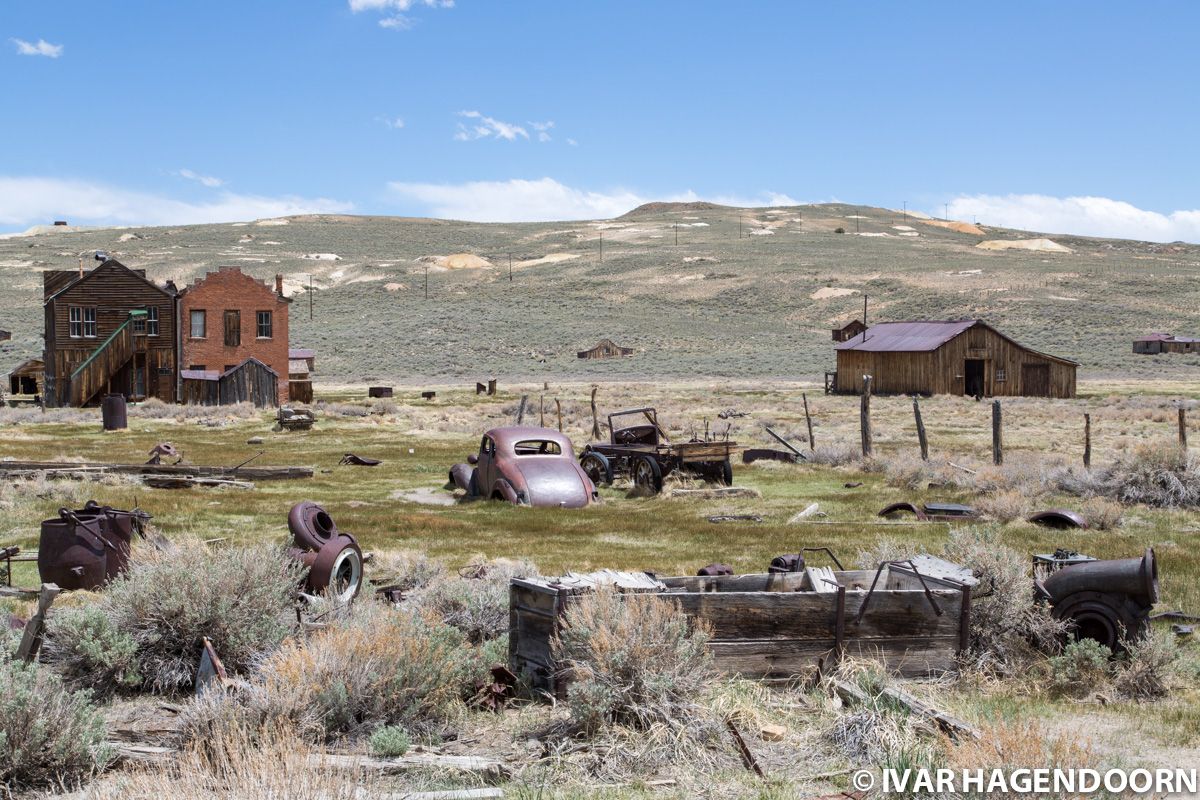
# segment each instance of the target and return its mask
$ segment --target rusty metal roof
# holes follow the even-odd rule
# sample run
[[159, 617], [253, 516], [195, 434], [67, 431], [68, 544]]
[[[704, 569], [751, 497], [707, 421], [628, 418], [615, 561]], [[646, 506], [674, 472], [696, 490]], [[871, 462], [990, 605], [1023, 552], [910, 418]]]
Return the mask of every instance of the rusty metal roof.
[[1147, 335], [1135, 338], [1134, 341], [1140, 342], [1159, 341], [1168, 341], [1176, 338], [1172, 335], [1167, 333], [1155, 332]]
[[922, 321], [878, 323], [859, 334], [835, 346], [835, 350], [853, 350], [873, 352], [925, 352], [935, 350], [980, 321], [972, 319], [956, 321]]
[[302, 359], [315, 358], [315, 350], [307, 348], [293, 348], [288, 351], [289, 355], [289, 359]]

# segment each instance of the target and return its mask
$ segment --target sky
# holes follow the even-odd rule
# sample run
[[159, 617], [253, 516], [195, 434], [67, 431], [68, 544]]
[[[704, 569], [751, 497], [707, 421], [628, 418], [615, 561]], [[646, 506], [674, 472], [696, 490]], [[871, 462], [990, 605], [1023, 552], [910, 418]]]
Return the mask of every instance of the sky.
[[1200, 4], [1181, 2], [810, 2], [701, 0], [332, 0], [164, 2], [160, 0], [1, 0], [0, 5], [0, 93], [6, 113], [0, 131], [0, 232], [62, 219], [81, 225], [175, 224], [242, 220], [309, 212], [434, 216], [483, 221], [582, 219], [616, 216], [645, 201], [700, 199], [739, 205], [773, 205], [833, 201], [899, 208], [1045, 232], [1200, 242], [1200, 104], [1195, 103], [1200, 67]]

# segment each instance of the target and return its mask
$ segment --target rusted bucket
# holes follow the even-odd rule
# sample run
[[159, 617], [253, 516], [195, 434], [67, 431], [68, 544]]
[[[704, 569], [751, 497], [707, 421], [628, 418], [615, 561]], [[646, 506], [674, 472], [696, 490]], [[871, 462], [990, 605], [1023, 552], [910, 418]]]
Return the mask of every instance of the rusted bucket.
[[121, 394], [114, 393], [105, 395], [102, 400], [101, 405], [103, 430], [108, 431], [123, 430], [127, 428], [127, 412], [125, 396]]
[[89, 501], [82, 510], [60, 509], [58, 518], [42, 521], [38, 555], [38, 565], [41, 582], [52, 582], [64, 589], [95, 589], [119, 576], [127, 568], [133, 534], [142, 534], [144, 522], [150, 517], [145, 512], [117, 510]]

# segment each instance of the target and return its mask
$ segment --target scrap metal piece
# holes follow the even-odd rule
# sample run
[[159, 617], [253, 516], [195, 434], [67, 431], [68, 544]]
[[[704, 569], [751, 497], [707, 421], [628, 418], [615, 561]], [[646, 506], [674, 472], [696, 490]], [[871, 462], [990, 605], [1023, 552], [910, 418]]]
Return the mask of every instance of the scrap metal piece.
[[1094, 560], [1060, 568], [1041, 580], [1038, 584], [1051, 604], [1052, 615], [1057, 619], [1071, 621], [1075, 639], [1093, 639], [1117, 651], [1123, 641], [1140, 635], [1147, 625], [1150, 611], [1159, 598], [1157, 565], [1153, 549], [1148, 547], [1142, 557], [1102, 561]]
[[774, 557], [771, 561], [768, 571], [770, 573], [785, 573], [802, 572], [805, 568], [805, 560], [802, 554], [797, 553], [795, 554], [786, 554]]
[[479, 452], [469, 455], [466, 463], [454, 465], [449, 472], [449, 482], [466, 493], [468, 497], [508, 501], [516, 505], [567, 508], [580, 508], [597, 501], [599, 496], [590, 476], [575, 459], [574, 448], [569, 438], [559, 431], [547, 428], [528, 426], [507, 426], [488, 430], [481, 439]]
[[698, 570], [697, 575], [701, 577], [715, 577], [733, 575], [733, 570], [729, 565], [720, 563], [712, 563]]
[[910, 502], [897, 502], [887, 506], [879, 512], [877, 516], [882, 517], [889, 517], [905, 513], [912, 513], [919, 521], [926, 521], [928, 518], [923, 509]]
[[328, 541], [339, 533], [337, 527], [332, 518], [321, 506], [311, 501], [304, 501], [294, 505], [288, 514], [288, 527], [297, 546], [305, 550], [319, 551]]
[[182, 456], [170, 442], [160, 442], [153, 447], [149, 452], [150, 458], [146, 463], [148, 465], [156, 465], [161, 464], [163, 457], [172, 458], [177, 458], [176, 464], [182, 460]]
[[5, 586], [11, 587], [12, 567], [12, 558], [20, 553], [20, 546], [7, 546], [0, 549], [0, 559], [3, 563], [2, 571], [0, 571], [0, 579], [2, 579]]
[[517, 676], [505, 664], [494, 664], [490, 668], [491, 681], [481, 680], [477, 681], [475, 686], [476, 692], [471, 704], [475, 707], [498, 713], [515, 698], [518, 682]]
[[743, 463], [750, 464], [760, 460], [769, 460], [794, 464], [798, 462], [799, 458], [795, 453], [765, 448], [750, 448], [743, 451], [742, 456]]
[[310, 593], [317, 594], [326, 593], [339, 602], [348, 603], [358, 594], [363, 578], [363, 559], [361, 551], [353, 536], [342, 533], [332, 538], [316, 553], [305, 553], [300, 560], [309, 567], [306, 586]]
[[1027, 521], [1046, 527], [1057, 529], [1067, 529], [1071, 528], [1086, 529], [1090, 526], [1085, 518], [1077, 512], [1066, 509], [1050, 509], [1037, 512], [1030, 516]]
[[202, 637], [203, 644], [195, 681], [195, 695], [199, 697], [211, 689], [215, 688], [224, 690], [229, 686], [230, 681], [223, 665], [208, 637]]
[[145, 536], [145, 524], [151, 516], [140, 509], [122, 511], [90, 501], [81, 510], [61, 508], [58, 518], [42, 521], [38, 553], [38, 568], [42, 583], [54, 583], [64, 589], [95, 589], [121, 575], [127, 567], [133, 535]]
[[363, 457], [353, 453], [346, 453], [339, 462], [340, 465], [350, 465], [374, 467], [383, 462], [380, 460], [367, 457]]

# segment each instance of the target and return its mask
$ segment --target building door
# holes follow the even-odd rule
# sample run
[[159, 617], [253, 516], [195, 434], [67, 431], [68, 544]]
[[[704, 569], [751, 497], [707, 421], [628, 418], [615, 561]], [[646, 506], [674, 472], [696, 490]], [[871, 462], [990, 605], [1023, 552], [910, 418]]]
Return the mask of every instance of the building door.
[[980, 359], [966, 359], [964, 363], [964, 395], [981, 398], [985, 393], [984, 379], [985, 371], [985, 361]]
[[224, 343], [226, 347], [236, 347], [240, 346], [240, 311], [236, 310], [226, 310], [224, 313]]
[[1033, 364], [1027, 363], [1022, 365], [1022, 392], [1023, 396], [1044, 397], [1050, 397], [1050, 380], [1048, 364]]

